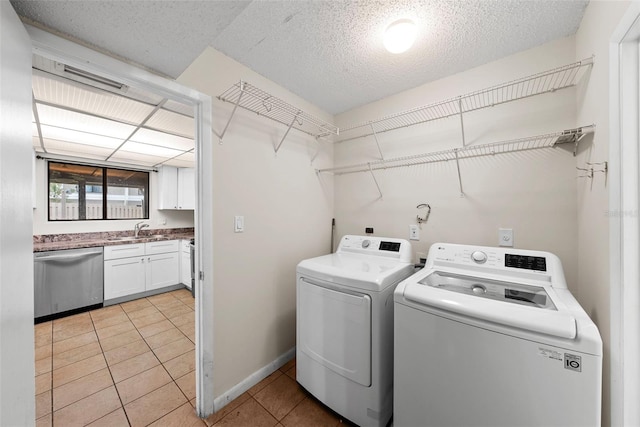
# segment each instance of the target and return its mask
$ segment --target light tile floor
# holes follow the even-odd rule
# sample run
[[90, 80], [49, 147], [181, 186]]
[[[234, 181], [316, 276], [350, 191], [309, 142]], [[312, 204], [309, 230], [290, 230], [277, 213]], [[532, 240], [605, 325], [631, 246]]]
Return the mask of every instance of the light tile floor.
[[295, 359], [288, 363], [212, 416], [201, 421], [195, 414], [195, 334], [194, 301], [189, 291], [182, 289], [35, 325], [36, 410], [37, 426], [178, 426], [335, 426], [346, 422], [318, 402], [295, 382]]

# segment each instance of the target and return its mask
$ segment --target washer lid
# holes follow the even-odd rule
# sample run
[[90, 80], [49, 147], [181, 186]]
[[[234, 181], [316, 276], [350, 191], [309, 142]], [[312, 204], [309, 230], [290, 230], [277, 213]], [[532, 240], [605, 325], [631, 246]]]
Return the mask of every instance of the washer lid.
[[[567, 339], [575, 339], [577, 334], [576, 319], [559, 301], [551, 287], [535, 286], [512, 282], [506, 282], [433, 270], [425, 274], [419, 274], [405, 281], [403, 295], [406, 300], [447, 311], [487, 321]], [[400, 292], [401, 286], [396, 292]]]
[[535, 286], [528, 284], [515, 283], [463, 275], [440, 271], [435, 271], [430, 274], [417, 283], [440, 289], [446, 290], [476, 297], [514, 304], [517, 304], [540, 309], [553, 310], [558, 311], [556, 307], [544, 286]]
[[348, 253], [336, 253], [305, 260], [298, 264], [297, 271], [300, 274], [333, 283], [365, 290], [380, 291], [413, 274], [414, 268], [412, 263], [403, 262], [390, 258]]

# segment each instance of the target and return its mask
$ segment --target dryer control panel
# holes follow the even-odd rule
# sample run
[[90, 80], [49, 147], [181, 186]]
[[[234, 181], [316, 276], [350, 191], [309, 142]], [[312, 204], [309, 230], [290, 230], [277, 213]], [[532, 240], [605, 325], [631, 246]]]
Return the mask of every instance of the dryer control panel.
[[407, 240], [392, 238], [365, 236], [345, 235], [341, 240], [337, 252], [339, 253], [350, 252], [378, 256], [382, 256], [396, 259], [400, 261], [407, 262], [411, 262], [411, 245]]

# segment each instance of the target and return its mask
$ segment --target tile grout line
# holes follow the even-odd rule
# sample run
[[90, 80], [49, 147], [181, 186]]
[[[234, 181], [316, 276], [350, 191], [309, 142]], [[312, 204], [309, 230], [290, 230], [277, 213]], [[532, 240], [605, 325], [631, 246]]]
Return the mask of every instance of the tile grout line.
[[[91, 314], [91, 311], [87, 312], [88, 318], [90, 320], [92, 329], [91, 331], [82, 332], [59, 341], [60, 342], [64, 341], [68, 339], [72, 339], [84, 334], [91, 332], [95, 334], [97, 342], [101, 352], [100, 354], [104, 361], [107, 368], [112, 381], [112, 385], [115, 389], [117, 394], [120, 401], [120, 409], [122, 409], [128, 422], [131, 426], [128, 415], [124, 409], [124, 405], [121, 398], [114, 378], [111, 369], [111, 365], [107, 362], [104, 349], [96, 327], [94, 318]], [[51, 343], [46, 344], [50, 346], [51, 352], [50, 369], [49, 373], [51, 377], [49, 382], [50, 388], [50, 399], [49, 403], [50, 407], [50, 412], [39, 418], [43, 418], [48, 415], [50, 418], [53, 426], [53, 417], [54, 413], [53, 406], [53, 399], [54, 387], [53, 383], [54, 373], [53, 361], [54, 357], [53, 352], [53, 348], [55, 343], [53, 338], [54, 332], [54, 323], [52, 320], [50, 324]], [[145, 298], [164, 318], [172, 324], [172, 326], [178, 330], [182, 336], [186, 338], [191, 342], [190, 338], [176, 325], [166, 316], [164, 312], [160, 309], [151, 301]], [[165, 362], [158, 360], [159, 364], [167, 374], [171, 380], [180, 391], [185, 398], [190, 405], [190, 401], [183, 390], [182, 390], [173, 377], [167, 370], [165, 366]], [[118, 305], [127, 318], [129, 322], [131, 322], [136, 331], [140, 334], [142, 342], [143, 340], [147, 346], [149, 345], [145, 337], [143, 337], [138, 328], [133, 322], [128, 312], [123, 308], [122, 303]], [[104, 390], [108, 387], [102, 389], [88, 395], [84, 396], [76, 401], [68, 404], [58, 409], [59, 410], [69, 406], [83, 399], [93, 395]], [[84, 375], [66, 383], [59, 386], [60, 387], [75, 381], [79, 380], [95, 373], [99, 371], [99, 370]], [[59, 367], [60, 369], [88, 359], [88, 358], [98, 356], [97, 355], [90, 356], [80, 360], [75, 361], [66, 365]], [[192, 314], [195, 311], [185, 304], [178, 298], [172, 295], [171, 295], [174, 299], [180, 301], [182, 305], [191, 310]], [[84, 347], [93, 344], [89, 343], [84, 345], [83, 345], [66, 350], [62, 353]], [[154, 356], [157, 360], [157, 356], [151, 347], [149, 350]], [[112, 411], [104, 416], [92, 421], [94, 422], [116, 411]], [[115, 365], [124, 362], [131, 359], [131, 357], [114, 364]], [[125, 345], [114, 348], [108, 351], [119, 349], [129, 344], [125, 344]], [[182, 354], [166, 361], [167, 362], [183, 355]], [[156, 367], [155, 367], [147, 369], [142, 372], [145, 372]], [[117, 323], [111, 326], [119, 325], [121, 323]], [[147, 338], [157, 335], [158, 334], [154, 334]], [[132, 312], [139, 311], [137, 310], [133, 310]], [[35, 334], [34, 336], [34, 342], [35, 340]], [[180, 377], [181, 379], [184, 375]], [[155, 389], [151, 391], [158, 390]], [[118, 334], [113, 336], [120, 335]], [[46, 374], [47, 372], [43, 373]], [[166, 416], [167, 414], [163, 415]]]
[[[306, 391], [304, 394], [305, 394], [304, 398], [299, 402], [288, 412], [279, 420], [276, 416], [275, 414], [274, 414], [257, 400], [254, 396], [251, 396], [253, 399], [275, 419], [276, 419], [278, 424], [281, 424], [282, 420], [283, 420], [297, 407], [306, 399], [308, 398]], [[265, 386], [264, 388], [259, 391], [261, 391], [267, 387]], [[297, 387], [298, 386], [297, 382], [295, 382]], [[271, 383], [267, 385], [267, 386], [271, 384]], [[256, 394], [259, 393], [258, 391]], [[285, 375], [284, 372], [283, 375]]]
[[[116, 383], [112, 373], [110, 365], [108, 364], [104, 355], [104, 350], [100, 341], [99, 335], [95, 329], [95, 325], [93, 322], [93, 318], [94, 317], [90, 316], [98, 340], [98, 344], [102, 352], [103, 357], [113, 384], [113, 386], [120, 402], [121, 408], [124, 414], [128, 424], [131, 426], [131, 422], [130, 421], [127, 413], [124, 407], [120, 393], [117, 387], [116, 388]], [[124, 308], [123, 310], [119, 303], [118, 305], [124, 313]], [[110, 413], [102, 417], [103, 418], [110, 414]], [[125, 315], [128, 317], [125, 311]], [[98, 421], [95, 420], [91, 422]]]
[[[53, 382], [54, 372], [53, 361], [54, 357], [53, 352], [53, 345], [55, 344], [53, 338], [53, 320], [52, 323], [52, 339], [51, 348], [52, 352], [51, 361], [51, 407], [50, 406], [51, 412], [50, 411], [51, 419], [51, 424], [53, 427], [54, 421], [54, 410], [53, 405], [54, 387]], [[85, 377], [94, 373], [94, 372], [87, 374], [61, 385], [60, 387]], [[80, 362], [96, 355], [94, 355], [77, 361], [66, 365], [62, 367], [58, 368], [59, 369], [72, 365], [74, 363]], [[92, 329], [95, 334], [95, 329], [91, 315], [87, 312], [88, 316], [91, 321]], [[83, 333], [64, 339], [70, 339], [88, 332]], [[78, 402], [76, 401], [69, 404], [59, 409], [59, 410], [72, 404]], [[70, 349], [66, 351], [74, 350]], [[84, 346], [79, 346], [79, 348]], [[65, 340], [61, 340], [60, 342]], [[92, 393], [92, 395], [96, 393]], [[96, 337], [97, 340], [97, 334]], [[106, 365], [106, 360], [105, 363]], [[89, 396], [84, 396], [87, 397]]]
[[53, 346], [54, 342], [53, 337], [53, 321], [51, 321], [51, 364], [50, 377], [51, 375], [50, 384], [50, 391], [51, 389], [50, 396], [50, 417], [51, 425], [53, 426], [54, 419], [53, 408], [53, 376]]
[[[180, 391], [185, 398], [187, 402], [185, 402], [190, 404], [190, 401], [184, 392], [177, 383], [171, 374], [170, 374], [165, 366], [165, 362], [160, 361], [155, 353], [150, 346], [150, 350], [158, 360], [160, 364], [164, 371], [169, 377], [171, 380], [170, 382], [162, 385], [153, 390], [150, 391], [144, 395], [137, 398], [128, 403], [134, 402], [163, 387], [172, 382]], [[176, 408], [172, 410], [158, 418], [151, 421], [147, 425], [151, 424], [159, 420], [178, 409], [183, 405], [181, 405]], [[155, 306], [152, 301], [148, 302], [153, 305], [160, 314], [175, 327], [173, 323], [162, 311]], [[180, 354], [174, 358], [168, 360], [167, 362], [181, 356]], [[140, 334], [140, 332], [137, 326], [133, 325]], [[158, 366], [154, 366], [154, 367], [144, 371], [143, 372], [153, 369]], [[145, 337], [142, 339], [148, 344]], [[183, 334], [181, 330], [180, 332], [184, 337], [184, 332]], [[154, 334], [153, 336], [158, 334]], [[128, 318], [128, 312], [127, 315]], [[158, 323], [160, 322], [155, 322]], [[169, 344], [171, 343], [166, 343]], [[135, 374], [138, 375], [140, 374]], [[126, 410], [125, 413], [126, 415]]]
[[[165, 366], [164, 367], [165, 362], [159, 361], [171, 379], [174, 384], [180, 391], [187, 401], [186, 403], [191, 406], [191, 401], [185, 393], [177, 383], [176, 379], [174, 379], [172, 375], [168, 372]], [[169, 318], [163, 313], [161, 309], [158, 309], [162, 314], [174, 327], [180, 331], [180, 333], [190, 341], [191, 341]], [[157, 421], [163, 418], [183, 406], [181, 405], [156, 420], [152, 421], [152, 423]], [[201, 418], [199, 418], [202, 423], [207, 427], [207, 423]], [[167, 361], [173, 360], [183, 355], [179, 355]], [[180, 301], [185, 307], [190, 308], [185, 304]], [[178, 300], [180, 299], [176, 298], [172, 294], [172, 297]], [[195, 371], [189, 371], [186, 375]], [[180, 378], [184, 377], [184, 375], [181, 377]]]
[[[168, 374], [176, 386], [180, 391], [186, 399], [188, 404], [191, 406], [190, 400], [188, 397], [170, 373]], [[173, 323], [170, 318], [167, 317], [167, 319], [174, 327], [180, 331], [180, 333], [190, 341], [191, 341], [178, 326]], [[181, 302], [181, 304], [190, 309], [190, 308], [179, 299], [172, 295], [172, 297]], [[174, 411], [179, 409], [183, 405], [181, 405], [176, 408], [163, 416], [163, 417]], [[203, 424], [207, 425], [206, 424], [203, 419], [199, 418]], [[195, 370], [189, 372], [185, 375], [195, 371]], [[161, 362], [163, 366], [164, 368], [164, 362]], [[182, 356], [180, 355], [175, 358]], [[169, 360], [174, 360], [174, 358]], [[184, 377], [184, 375], [181, 377], [180, 378]], [[195, 412], [195, 407], [194, 410]]]

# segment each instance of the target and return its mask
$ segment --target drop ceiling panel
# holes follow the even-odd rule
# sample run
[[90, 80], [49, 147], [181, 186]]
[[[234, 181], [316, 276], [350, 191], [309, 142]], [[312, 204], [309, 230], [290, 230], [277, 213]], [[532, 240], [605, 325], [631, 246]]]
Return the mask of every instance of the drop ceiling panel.
[[164, 104], [163, 108], [172, 111], [177, 112], [190, 117], [194, 116], [193, 106], [188, 105], [175, 101], [169, 100]]
[[47, 125], [83, 132], [115, 138], [125, 139], [135, 130], [134, 126], [92, 116], [45, 105], [37, 104], [37, 109], [41, 125]]
[[167, 158], [138, 153], [123, 151], [119, 151], [109, 160], [111, 161], [121, 163], [135, 164], [143, 166], [153, 166], [160, 163], [164, 162]]
[[121, 151], [130, 152], [141, 154], [146, 154], [159, 157], [170, 158], [180, 155], [182, 151], [155, 145], [151, 145], [147, 144], [129, 141], [124, 144], [116, 155]]
[[[81, 144], [87, 147], [96, 147], [107, 148], [112, 151], [118, 147], [124, 141], [121, 139], [108, 137], [94, 134], [55, 127], [45, 125], [41, 125], [43, 138], [52, 140], [56, 140], [61, 142], [66, 141], [70, 143]], [[45, 148], [48, 148], [46, 144], [45, 142]]]
[[162, 164], [164, 165], [178, 167], [182, 167], [193, 168], [194, 166], [194, 162], [192, 162], [184, 160], [177, 159], [173, 159]]
[[36, 100], [71, 108], [111, 119], [133, 124], [137, 124], [143, 121], [153, 110], [154, 106], [133, 100], [99, 89], [73, 82], [61, 80], [59, 77], [33, 70], [33, 90]]
[[145, 127], [148, 127], [167, 132], [182, 135], [189, 138], [194, 138], [194, 119], [180, 114], [160, 109], [145, 123]]
[[194, 148], [195, 144], [193, 139], [184, 138], [148, 129], [140, 129], [135, 133], [131, 139], [132, 141], [172, 148], [177, 150], [186, 151]]
[[193, 163], [191, 164], [195, 163], [195, 154], [192, 150], [191, 152], [184, 153], [177, 157], [177, 160], [182, 160], [187, 161]]
[[66, 141], [61, 141], [53, 139], [45, 139], [44, 142], [48, 153], [55, 154], [71, 155], [76, 157], [94, 159], [104, 160], [107, 156], [111, 154], [112, 150], [107, 148], [94, 146], [88, 146], [84, 144], [77, 144]]
[[164, 164], [171, 166], [182, 167], [195, 167], [195, 152], [188, 152], [182, 154], [175, 158], [168, 161]]

